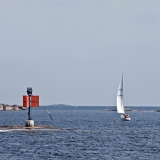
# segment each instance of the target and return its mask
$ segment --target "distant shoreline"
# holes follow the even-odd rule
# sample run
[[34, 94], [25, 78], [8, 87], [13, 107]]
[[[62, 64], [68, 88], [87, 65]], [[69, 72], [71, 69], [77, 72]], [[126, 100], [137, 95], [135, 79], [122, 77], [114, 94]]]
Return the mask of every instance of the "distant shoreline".
[[[52, 105], [48, 104], [50, 105], [42, 105], [39, 107], [43, 106], [41, 107], [47, 107], [45, 106], [53, 107], [51, 106], [55, 107], [59, 106], [70, 107], [111, 107], [116, 108], [115, 104], [114, 106], [110, 105], [74, 105], [60, 104], [50, 104]], [[151, 106], [147, 106], [143, 105], [144, 106], [135, 105], [137, 106], [126, 106], [124, 107], [128, 108], [132, 107], [130, 108], [135, 107], [160, 107], [160, 106], [153, 106], [155, 105]]]

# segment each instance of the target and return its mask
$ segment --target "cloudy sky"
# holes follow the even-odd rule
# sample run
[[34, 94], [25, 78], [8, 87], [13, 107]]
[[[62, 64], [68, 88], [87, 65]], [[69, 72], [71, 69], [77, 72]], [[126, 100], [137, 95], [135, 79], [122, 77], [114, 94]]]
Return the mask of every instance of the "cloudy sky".
[[33, 94], [40, 96], [40, 105], [57, 104], [61, 103], [72, 105], [116, 105], [116, 97], [118, 86], [123, 72], [124, 76], [124, 83], [125, 101], [126, 105], [148, 105], [160, 106], [160, 9], [160, 0], [29, 0], [0, 0], [0, 103], [15, 104], [22, 104], [22, 95], [26, 94], [27, 87], [33, 87]]

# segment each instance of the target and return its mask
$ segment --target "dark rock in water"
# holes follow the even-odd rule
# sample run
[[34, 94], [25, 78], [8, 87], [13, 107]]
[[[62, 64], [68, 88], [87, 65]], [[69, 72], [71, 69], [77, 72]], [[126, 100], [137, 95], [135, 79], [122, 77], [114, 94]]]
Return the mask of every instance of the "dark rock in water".
[[131, 111], [131, 109], [129, 108], [125, 108], [125, 111]]
[[106, 111], [112, 111], [109, 109], [103, 109]]
[[160, 110], [157, 110], [157, 112], [160, 112]]
[[143, 110], [141, 110], [131, 110], [134, 112], [139, 112]]
[[[125, 111], [131, 111], [131, 109], [129, 108], [125, 108]], [[113, 109], [111, 110], [113, 111], [117, 111], [117, 108]]]
[[22, 106], [18, 106], [20, 110], [26, 110], [27, 108]]

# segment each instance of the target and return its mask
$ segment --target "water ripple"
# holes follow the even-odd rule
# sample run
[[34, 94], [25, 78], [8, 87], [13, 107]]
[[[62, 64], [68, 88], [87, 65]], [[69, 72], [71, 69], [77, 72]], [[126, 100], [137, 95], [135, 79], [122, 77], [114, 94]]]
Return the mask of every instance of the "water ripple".
[[[23, 159], [28, 160], [41, 160], [45, 159], [50, 160], [74, 160], [80, 159], [97, 160], [101, 159], [108, 160], [119, 160], [121, 159], [126, 160], [130, 159], [143, 160], [160, 159], [160, 142], [159, 123], [160, 121], [158, 112], [135, 112], [130, 114], [133, 120], [129, 122], [122, 121], [117, 113], [113, 112], [106, 112], [93, 108], [87, 110], [79, 107], [77, 109], [67, 110], [63, 108], [55, 110], [49, 108], [54, 120], [52, 123], [47, 115], [42, 108], [32, 112], [34, 119], [36, 119], [35, 123], [38, 125], [43, 123], [45, 125], [53, 125], [60, 128], [68, 128], [68, 130], [60, 131], [33, 131], [27, 132], [23, 131], [3, 132], [0, 131], [0, 153], [1, 159], [19, 160]], [[25, 112], [16, 112], [0, 112], [3, 117], [8, 116], [12, 118], [8, 119], [6, 118], [1, 120], [3, 125], [11, 124], [9, 123], [14, 120], [19, 125], [23, 125], [27, 117]], [[45, 116], [38, 116], [43, 114]], [[16, 116], [20, 114], [22, 116]]]

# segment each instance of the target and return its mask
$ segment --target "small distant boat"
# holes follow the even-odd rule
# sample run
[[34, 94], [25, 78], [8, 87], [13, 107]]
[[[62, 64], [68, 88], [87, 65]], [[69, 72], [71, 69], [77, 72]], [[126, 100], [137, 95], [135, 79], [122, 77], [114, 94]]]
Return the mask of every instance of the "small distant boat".
[[122, 79], [119, 86], [117, 96], [117, 113], [121, 113], [121, 118], [126, 121], [130, 121], [131, 119], [128, 113], [125, 113], [124, 103], [123, 96], [123, 76], [122, 74]]

